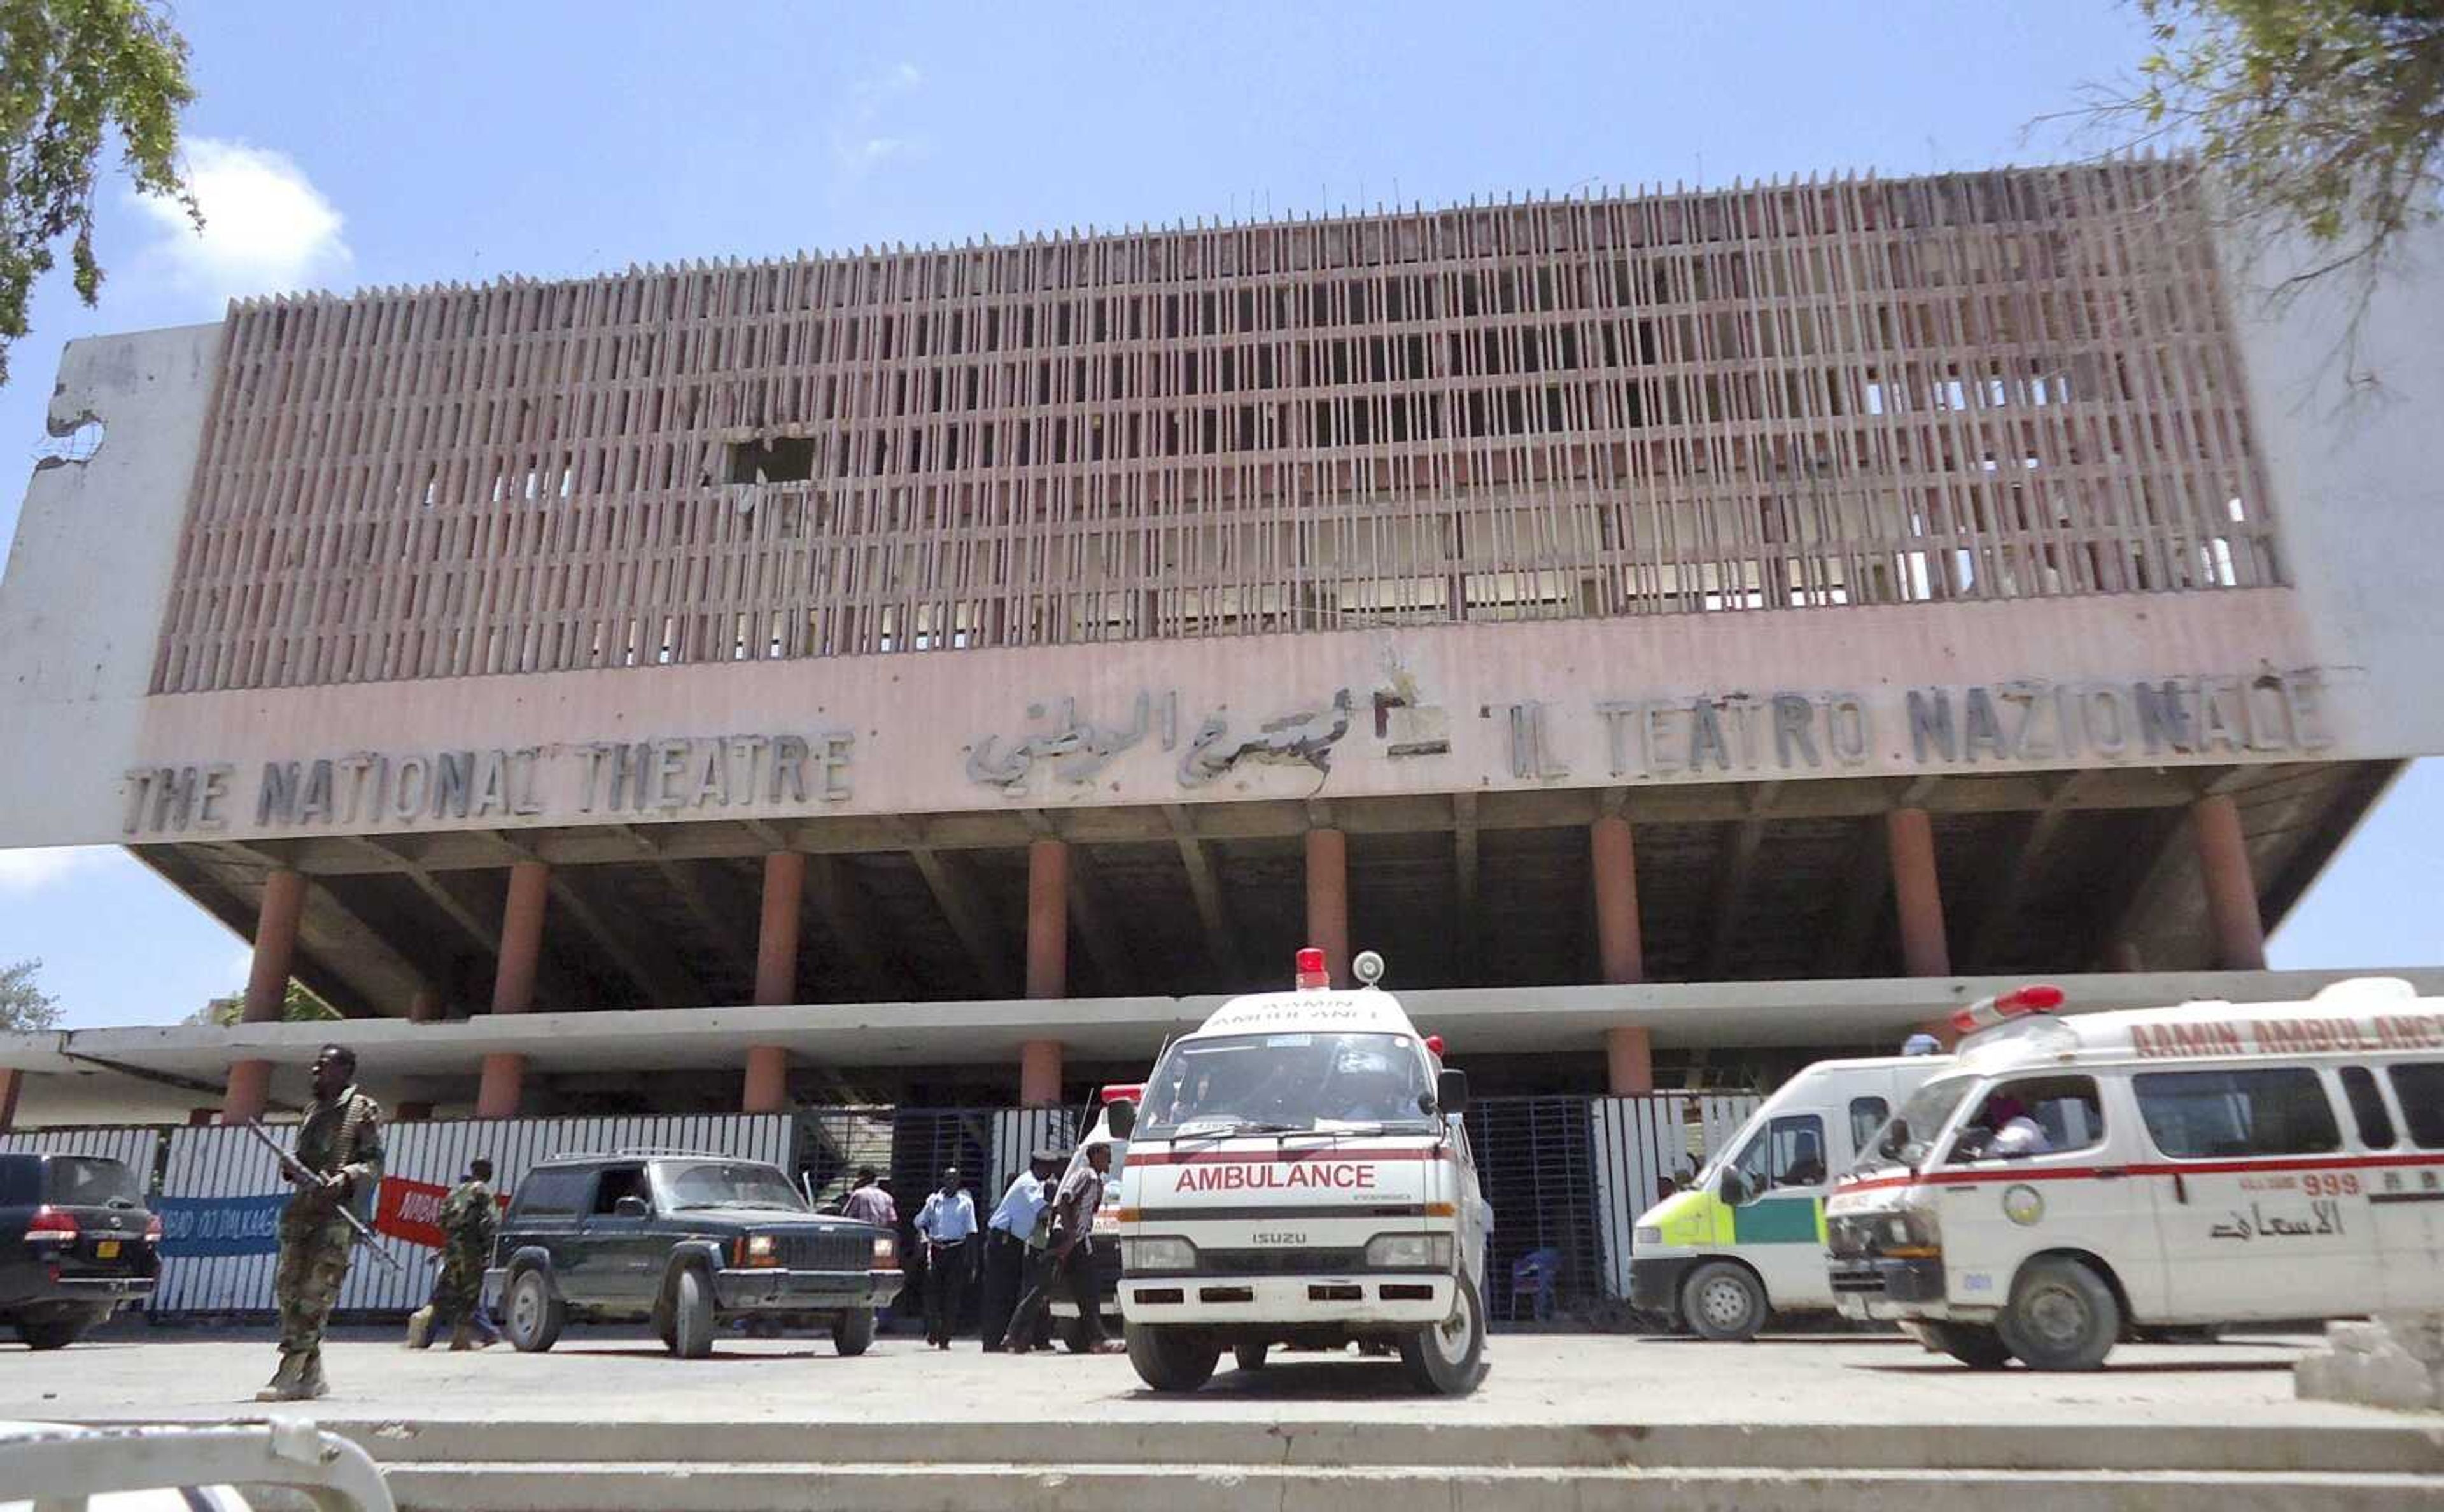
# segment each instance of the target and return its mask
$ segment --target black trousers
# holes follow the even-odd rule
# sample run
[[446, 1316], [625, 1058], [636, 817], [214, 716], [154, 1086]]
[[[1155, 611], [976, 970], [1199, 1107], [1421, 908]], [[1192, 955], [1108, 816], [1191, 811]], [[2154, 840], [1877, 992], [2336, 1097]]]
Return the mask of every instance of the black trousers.
[[1004, 1230], [989, 1230], [985, 1242], [980, 1318], [983, 1347], [989, 1351], [1002, 1348], [1023, 1281], [1027, 1251], [1025, 1245]]
[[1073, 1245], [1065, 1257], [1056, 1259], [1052, 1251], [1037, 1251], [1030, 1257], [1026, 1288], [1009, 1327], [1010, 1337], [1031, 1339], [1056, 1288], [1063, 1288], [1078, 1307], [1090, 1342], [1100, 1343], [1107, 1337], [1100, 1313], [1100, 1303], [1086, 1244]]
[[931, 1246], [925, 1286], [925, 1307], [928, 1342], [946, 1342], [958, 1328], [972, 1266], [972, 1240]]

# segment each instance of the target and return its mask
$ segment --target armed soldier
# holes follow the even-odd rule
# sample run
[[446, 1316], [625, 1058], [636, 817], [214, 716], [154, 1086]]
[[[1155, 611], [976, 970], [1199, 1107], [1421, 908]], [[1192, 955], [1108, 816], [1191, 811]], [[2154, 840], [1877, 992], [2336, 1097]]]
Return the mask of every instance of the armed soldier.
[[499, 1209], [491, 1184], [494, 1168], [488, 1158], [472, 1159], [465, 1179], [449, 1192], [439, 1208], [438, 1224], [444, 1234], [439, 1269], [427, 1305], [411, 1318], [407, 1342], [410, 1348], [425, 1349], [435, 1332], [447, 1327], [451, 1332], [450, 1349], [456, 1351], [491, 1346], [500, 1337], [483, 1309], [483, 1285], [498, 1230]]
[[324, 1328], [349, 1267], [354, 1240], [376, 1197], [383, 1164], [379, 1104], [357, 1090], [355, 1052], [328, 1043], [319, 1053], [311, 1071], [312, 1100], [306, 1111], [287, 1172], [297, 1189], [280, 1216], [275, 1295], [280, 1322], [281, 1362], [269, 1384], [256, 1394], [259, 1401], [306, 1400], [328, 1394], [319, 1353]]

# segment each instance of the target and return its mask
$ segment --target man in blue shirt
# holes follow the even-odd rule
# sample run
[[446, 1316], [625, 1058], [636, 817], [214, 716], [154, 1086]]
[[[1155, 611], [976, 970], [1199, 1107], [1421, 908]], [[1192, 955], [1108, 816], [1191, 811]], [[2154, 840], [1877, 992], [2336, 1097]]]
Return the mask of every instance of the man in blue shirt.
[[924, 1285], [929, 1345], [945, 1351], [951, 1347], [951, 1334], [957, 1328], [972, 1264], [977, 1226], [973, 1201], [961, 1185], [957, 1168], [946, 1169], [939, 1190], [929, 1196], [914, 1224], [926, 1245], [927, 1268]]
[[988, 1222], [984, 1261], [984, 1288], [981, 1313], [983, 1347], [986, 1352], [1001, 1352], [1029, 1251], [1040, 1246], [1048, 1227], [1043, 1215], [1054, 1192], [1050, 1181], [1059, 1169], [1058, 1157], [1048, 1150], [1034, 1151], [1029, 1169], [1017, 1172]]

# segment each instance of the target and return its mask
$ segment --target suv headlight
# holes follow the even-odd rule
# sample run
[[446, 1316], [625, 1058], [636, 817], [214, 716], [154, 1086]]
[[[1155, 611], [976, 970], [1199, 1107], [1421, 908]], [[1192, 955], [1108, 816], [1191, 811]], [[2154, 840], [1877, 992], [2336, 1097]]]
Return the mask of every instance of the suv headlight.
[[1365, 1264], [1371, 1268], [1430, 1269], [1448, 1269], [1452, 1264], [1453, 1240], [1449, 1234], [1391, 1234], [1378, 1236], [1369, 1242], [1364, 1252]]
[[744, 1267], [770, 1267], [780, 1264], [778, 1245], [775, 1236], [765, 1234], [748, 1235], [739, 1242], [738, 1263]]
[[872, 1254], [872, 1263], [875, 1268], [892, 1269], [899, 1265], [896, 1239], [889, 1235], [879, 1235], [873, 1240]]
[[1659, 1246], [1663, 1244], [1662, 1228], [1658, 1226], [1644, 1226], [1634, 1228], [1633, 1248], [1655, 1246]]
[[1196, 1250], [1193, 1243], [1184, 1237], [1165, 1236], [1123, 1240], [1123, 1269], [1130, 1273], [1157, 1271], [1180, 1271], [1193, 1269], [1196, 1263]]

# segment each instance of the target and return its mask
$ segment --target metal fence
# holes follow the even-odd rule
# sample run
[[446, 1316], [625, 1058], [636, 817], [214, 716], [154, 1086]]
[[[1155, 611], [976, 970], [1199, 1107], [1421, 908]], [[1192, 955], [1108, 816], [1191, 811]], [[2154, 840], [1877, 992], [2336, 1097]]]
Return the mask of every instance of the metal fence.
[[[788, 1115], [552, 1118], [392, 1124], [385, 1130], [386, 1177], [377, 1202], [377, 1241], [399, 1269], [364, 1258], [353, 1265], [338, 1304], [349, 1312], [401, 1312], [421, 1304], [430, 1289], [438, 1201], [477, 1155], [494, 1161], [496, 1189], [507, 1197], [537, 1163], [554, 1154], [641, 1148], [697, 1150], [773, 1162], [801, 1181], [820, 1206], [839, 1198], [866, 1165], [884, 1172], [901, 1203], [903, 1228], [947, 1166], [957, 1166], [983, 1216], [1036, 1147], [1067, 1148], [1081, 1135], [1077, 1111], [1065, 1109], [864, 1107]], [[1717, 1152], [1759, 1101], [1753, 1097], [1665, 1094], [1638, 1097], [1529, 1097], [1478, 1098], [1466, 1119], [1483, 1186], [1495, 1212], [1486, 1304], [1496, 1318], [1616, 1321], [1627, 1299], [1630, 1243], [1635, 1218], [1680, 1174]], [[164, 1316], [269, 1311], [280, 1210], [287, 1192], [273, 1157], [241, 1127], [93, 1128], [0, 1134], [0, 1149], [108, 1155], [147, 1175], [165, 1226], [164, 1263], [152, 1311]], [[266, 1129], [285, 1150], [294, 1141], [294, 1124]]]

